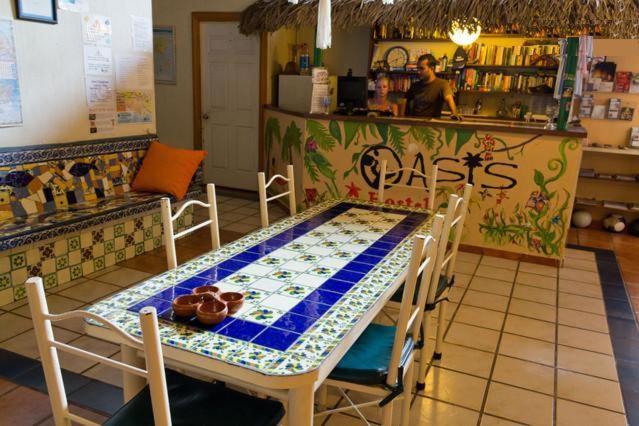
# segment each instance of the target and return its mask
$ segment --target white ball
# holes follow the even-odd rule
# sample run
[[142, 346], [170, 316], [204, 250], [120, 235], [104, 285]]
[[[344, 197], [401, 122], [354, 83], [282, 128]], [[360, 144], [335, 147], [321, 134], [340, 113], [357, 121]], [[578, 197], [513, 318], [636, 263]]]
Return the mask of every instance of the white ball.
[[592, 222], [592, 216], [589, 211], [581, 210], [577, 210], [573, 212], [572, 219], [574, 225], [578, 228], [586, 228], [590, 226]]

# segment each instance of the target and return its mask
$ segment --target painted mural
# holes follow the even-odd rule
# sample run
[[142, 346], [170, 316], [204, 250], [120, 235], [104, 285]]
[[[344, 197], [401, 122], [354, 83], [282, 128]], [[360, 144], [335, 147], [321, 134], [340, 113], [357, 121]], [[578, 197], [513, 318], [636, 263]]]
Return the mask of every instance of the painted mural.
[[[568, 230], [581, 153], [578, 140], [551, 136], [479, 131], [473, 129], [399, 125], [383, 122], [345, 121], [307, 119], [267, 110], [265, 136], [269, 174], [281, 173], [289, 163], [294, 164], [301, 186], [298, 191], [299, 208], [309, 207], [327, 199], [345, 197], [376, 201], [381, 161], [387, 159], [389, 172], [406, 166], [429, 174], [433, 164], [438, 166], [436, 206], [444, 208], [450, 193], [461, 193], [466, 182], [475, 185], [463, 240], [467, 244], [561, 259]], [[422, 189], [391, 188], [387, 192], [386, 203], [422, 207], [428, 203], [427, 181], [421, 177], [405, 170], [388, 176], [389, 181]]]

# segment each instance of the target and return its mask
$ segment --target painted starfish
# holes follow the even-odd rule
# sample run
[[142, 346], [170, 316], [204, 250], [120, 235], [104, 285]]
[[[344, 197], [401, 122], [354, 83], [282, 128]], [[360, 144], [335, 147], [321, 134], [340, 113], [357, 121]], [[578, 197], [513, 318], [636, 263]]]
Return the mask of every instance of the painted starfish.
[[353, 181], [351, 181], [350, 185], [345, 186], [349, 189], [347, 196], [351, 198], [359, 198], [359, 191], [362, 189], [355, 185]]

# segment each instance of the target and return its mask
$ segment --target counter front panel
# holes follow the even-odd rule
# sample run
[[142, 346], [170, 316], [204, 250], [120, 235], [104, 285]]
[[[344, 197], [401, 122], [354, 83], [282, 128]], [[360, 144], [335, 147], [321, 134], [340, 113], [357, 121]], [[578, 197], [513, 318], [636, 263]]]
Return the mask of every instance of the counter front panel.
[[[435, 206], [444, 208], [449, 194], [462, 192], [465, 182], [473, 184], [474, 188], [462, 242], [467, 245], [503, 250], [515, 253], [557, 259], [562, 259], [568, 232], [581, 156], [580, 134], [553, 134], [547, 131], [529, 132], [479, 129], [467, 124], [442, 126], [435, 122], [411, 123], [371, 119], [350, 120], [346, 117], [306, 116], [266, 108], [264, 134], [268, 174], [285, 171], [285, 164], [294, 163], [298, 185], [298, 198], [303, 209], [330, 198], [346, 197], [375, 201], [378, 187], [381, 160], [388, 160], [388, 171], [408, 166], [429, 174], [434, 163], [439, 168]], [[386, 203], [394, 205], [426, 206], [428, 196], [425, 190], [390, 188], [385, 193]], [[388, 178], [393, 182], [405, 185], [417, 185], [425, 188], [427, 184], [421, 177], [407, 172], [401, 172]]]

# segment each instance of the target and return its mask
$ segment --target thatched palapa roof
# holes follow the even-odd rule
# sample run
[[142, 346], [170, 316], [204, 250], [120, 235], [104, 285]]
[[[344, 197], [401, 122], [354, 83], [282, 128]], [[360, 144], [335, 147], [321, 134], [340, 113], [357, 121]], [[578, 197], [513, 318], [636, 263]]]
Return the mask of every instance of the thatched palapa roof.
[[[384, 5], [381, 0], [332, 0], [332, 22], [334, 28], [383, 25], [401, 27], [409, 24], [430, 34], [437, 32], [445, 35], [453, 19], [466, 20], [473, 17], [478, 19], [484, 29], [516, 28], [518, 33], [526, 35], [552, 34], [569, 35], [589, 33], [611, 38], [639, 38], [639, 0], [397, 0], [391, 5]], [[306, 26], [316, 26], [318, 0], [301, 0], [296, 6], [285, 0], [258, 0], [243, 12], [239, 30], [246, 34], [264, 31], [271, 32], [283, 27]]]

